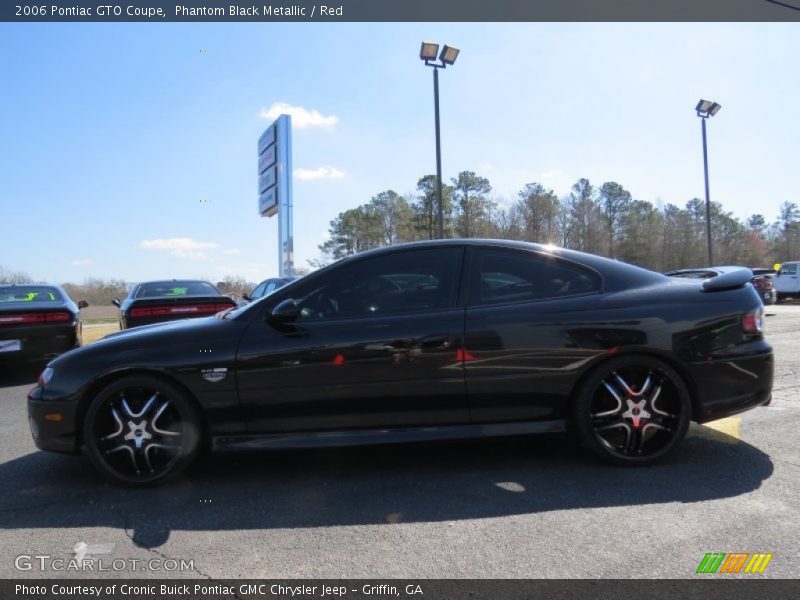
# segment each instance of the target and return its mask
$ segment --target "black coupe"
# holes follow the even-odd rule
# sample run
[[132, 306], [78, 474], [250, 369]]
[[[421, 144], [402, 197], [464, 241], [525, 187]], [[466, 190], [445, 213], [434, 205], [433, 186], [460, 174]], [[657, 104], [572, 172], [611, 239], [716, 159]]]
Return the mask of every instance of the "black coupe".
[[[47, 360], [80, 345], [81, 341], [81, 323], [79, 319], [79, 305], [75, 303], [61, 287], [53, 285], [0, 284], [0, 364], [20, 364]], [[80, 301], [80, 308], [88, 305], [84, 302]]]
[[188, 318], [209, 316], [233, 307], [237, 304], [229, 297], [224, 295], [213, 285], [205, 281], [172, 279], [172, 280], [144, 282], [133, 285], [124, 301], [114, 298], [112, 303], [120, 308], [120, 330], [145, 325]]
[[134, 485], [157, 483], [185, 468], [205, 445], [217, 451], [391, 442], [557, 432], [572, 428], [586, 447], [604, 459], [623, 465], [648, 465], [672, 451], [686, 433], [690, 420], [705, 422], [769, 403], [773, 378], [773, 353], [762, 332], [763, 306], [750, 282], [753, 273], [744, 268], [703, 282], [678, 280], [630, 265], [580, 252], [518, 242], [483, 240], [441, 240], [380, 249], [352, 256], [296, 281], [252, 304], [208, 318], [141, 327], [112, 335], [51, 361], [27, 399], [35, 444], [45, 450], [86, 453], [100, 472], [115, 482]]

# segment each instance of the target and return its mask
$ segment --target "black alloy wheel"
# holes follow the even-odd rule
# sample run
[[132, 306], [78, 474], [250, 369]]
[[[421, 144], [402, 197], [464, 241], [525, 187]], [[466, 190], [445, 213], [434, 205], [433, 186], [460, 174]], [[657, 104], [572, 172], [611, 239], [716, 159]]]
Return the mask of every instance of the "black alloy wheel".
[[132, 486], [143, 486], [161, 483], [177, 474], [192, 462], [199, 451], [201, 435], [200, 422], [193, 402], [176, 386], [160, 378], [149, 376], [129, 376], [115, 381], [99, 393], [90, 406], [84, 421], [84, 440], [87, 454], [98, 471], [114, 483]]
[[619, 465], [650, 465], [671, 452], [683, 438], [687, 432], [691, 415], [690, 395], [681, 377], [667, 363], [648, 356], [631, 355], [619, 357], [605, 362], [590, 375], [576, 394], [574, 408], [575, 427], [584, 446], [606, 461]]

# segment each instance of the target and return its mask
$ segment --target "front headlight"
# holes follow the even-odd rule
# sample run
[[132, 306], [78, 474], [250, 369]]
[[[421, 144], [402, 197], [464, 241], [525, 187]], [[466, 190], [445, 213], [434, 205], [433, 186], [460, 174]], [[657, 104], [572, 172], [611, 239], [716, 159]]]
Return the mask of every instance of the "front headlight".
[[54, 372], [53, 368], [48, 367], [43, 370], [40, 376], [38, 381], [40, 386], [42, 388], [52, 379]]

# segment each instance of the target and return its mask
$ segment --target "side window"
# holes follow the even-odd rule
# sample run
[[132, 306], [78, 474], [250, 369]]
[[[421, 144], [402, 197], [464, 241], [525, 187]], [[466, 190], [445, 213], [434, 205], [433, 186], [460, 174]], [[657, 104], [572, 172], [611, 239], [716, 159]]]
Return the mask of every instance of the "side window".
[[524, 251], [497, 249], [477, 249], [473, 255], [473, 270], [470, 291], [470, 304], [493, 304], [511, 302], [519, 302], [579, 294], [600, 290], [601, 283], [599, 277], [592, 271], [570, 262], [555, 258]]
[[387, 315], [447, 308], [456, 305], [461, 260], [463, 249], [456, 247], [444, 247], [435, 249], [409, 250], [378, 256], [353, 263], [334, 270], [319, 280], [310, 282], [306, 288], [298, 289], [295, 296], [300, 309], [300, 321], [340, 319]]
[[797, 274], [797, 266], [796, 262], [795, 264], [787, 264], [782, 266], [780, 272], [781, 276], [787, 275], [792, 276]]
[[266, 286], [263, 282], [255, 288], [252, 293], [251, 296], [253, 299], [257, 299], [264, 295]]

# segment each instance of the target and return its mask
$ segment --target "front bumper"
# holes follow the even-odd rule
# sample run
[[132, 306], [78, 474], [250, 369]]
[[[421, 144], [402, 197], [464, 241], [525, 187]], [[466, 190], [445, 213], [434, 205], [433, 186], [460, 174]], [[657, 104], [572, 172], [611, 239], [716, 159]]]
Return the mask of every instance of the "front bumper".
[[37, 385], [28, 393], [27, 400], [29, 426], [35, 445], [42, 450], [66, 453], [79, 453], [80, 451], [77, 435], [75, 430], [77, 403], [68, 401], [50, 401], [41, 399], [42, 388]]
[[737, 414], [756, 407], [768, 404], [771, 400], [774, 371], [774, 359], [772, 348], [764, 341], [758, 350], [737, 357], [717, 357], [703, 362], [690, 364], [690, 371], [695, 384], [695, 402], [693, 420], [702, 423]]

